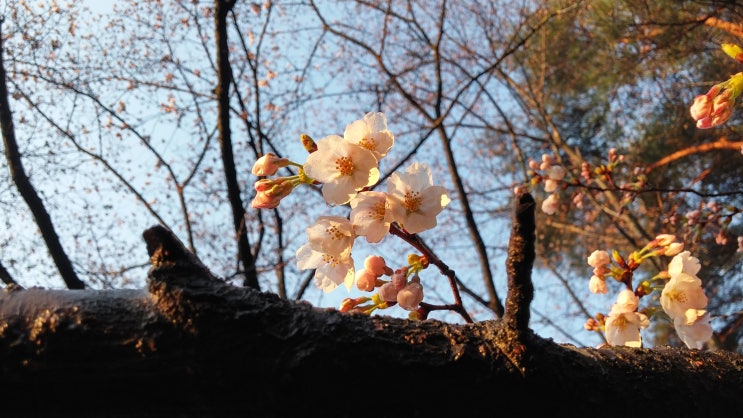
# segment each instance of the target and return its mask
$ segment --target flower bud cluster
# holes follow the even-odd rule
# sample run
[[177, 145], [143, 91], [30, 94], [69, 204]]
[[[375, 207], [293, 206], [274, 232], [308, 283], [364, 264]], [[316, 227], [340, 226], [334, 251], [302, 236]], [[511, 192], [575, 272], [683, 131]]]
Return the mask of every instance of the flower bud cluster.
[[[383, 309], [396, 304], [407, 311], [415, 311], [423, 300], [423, 289], [418, 272], [428, 266], [427, 257], [412, 255], [408, 257], [410, 265], [402, 267], [393, 271], [380, 256], [372, 255], [365, 258], [364, 267], [356, 275], [356, 286], [360, 291], [372, 292], [376, 287], [380, 290], [370, 298], [345, 298], [341, 305], [340, 311], [354, 311], [369, 314], [378, 309]], [[384, 275], [391, 276], [389, 280], [381, 279]], [[372, 302], [369, 304], [361, 305], [367, 302]]]
[[[743, 92], [743, 72], [738, 72], [724, 82], [715, 85], [710, 88], [706, 94], [696, 96], [689, 110], [691, 116], [696, 122], [697, 128], [702, 129], [714, 128], [723, 124], [729, 120], [732, 114], [736, 98]], [[739, 46], [732, 44], [722, 44], [723, 51], [738, 62], [742, 64], [743, 50]]]
[[559, 201], [558, 189], [566, 187], [566, 185], [563, 181], [567, 173], [566, 169], [562, 166], [557, 164], [555, 158], [548, 154], [543, 154], [540, 163], [533, 160], [529, 160], [530, 173], [532, 186], [543, 182], [544, 192], [551, 193], [549, 197], [543, 201], [541, 208], [543, 212], [549, 215], [553, 214], [558, 210], [560, 202]]
[[683, 223], [688, 229], [689, 234], [688, 238], [693, 241], [697, 241], [704, 233], [709, 233], [714, 234], [715, 242], [719, 245], [727, 245], [730, 231], [729, 231], [733, 218], [743, 212], [743, 209], [730, 205], [721, 206], [717, 201], [703, 201], [694, 209], [688, 211], [682, 215], [678, 214], [671, 215], [669, 218], [670, 223], [674, 225]]

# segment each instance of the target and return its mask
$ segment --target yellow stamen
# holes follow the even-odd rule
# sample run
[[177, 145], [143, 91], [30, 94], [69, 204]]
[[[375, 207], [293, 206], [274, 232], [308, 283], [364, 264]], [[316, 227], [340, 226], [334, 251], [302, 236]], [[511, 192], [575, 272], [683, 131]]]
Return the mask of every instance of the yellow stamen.
[[346, 236], [334, 225], [332, 225], [327, 228], [326, 229], [326, 233], [330, 239], [334, 239], [339, 240], [343, 239]]
[[339, 260], [334, 256], [328, 254], [324, 254], [323, 253], [322, 258], [325, 263], [330, 264], [330, 267], [335, 267], [340, 264]]
[[368, 217], [375, 221], [380, 222], [384, 220], [385, 210], [386, 212], [386, 206], [385, 201], [380, 201], [375, 203], [368, 212]]
[[422, 198], [419, 192], [415, 191], [410, 191], [405, 194], [404, 205], [408, 213], [414, 212], [418, 211], [422, 203]]
[[361, 139], [358, 143], [361, 147], [366, 149], [372, 151], [376, 148], [376, 142], [374, 138], [373, 137], [369, 138], [364, 137], [366, 138]]
[[344, 156], [336, 159], [335, 164], [336, 171], [337, 171], [342, 175], [347, 176], [352, 174], [354, 170], [354, 166], [353, 161], [350, 157]]

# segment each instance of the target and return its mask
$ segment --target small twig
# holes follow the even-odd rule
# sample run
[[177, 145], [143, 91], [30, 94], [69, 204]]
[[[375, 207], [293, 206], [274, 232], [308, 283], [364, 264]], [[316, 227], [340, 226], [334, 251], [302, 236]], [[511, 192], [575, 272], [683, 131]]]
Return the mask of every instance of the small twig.
[[458, 286], [455, 272], [436, 255], [420, 238], [417, 234], [411, 234], [403, 230], [393, 223], [390, 228], [390, 233], [399, 237], [416, 249], [423, 255], [428, 258], [429, 263], [438, 267], [441, 273], [448, 278], [455, 299], [455, 303], [451, 305], [446, 305], [440, 306], [427, 304], [422, 306], [430, 311], [448, 309], [460, 314], [467, 323], [472, 323], [473, 321], [469, 314], [464, 308]]

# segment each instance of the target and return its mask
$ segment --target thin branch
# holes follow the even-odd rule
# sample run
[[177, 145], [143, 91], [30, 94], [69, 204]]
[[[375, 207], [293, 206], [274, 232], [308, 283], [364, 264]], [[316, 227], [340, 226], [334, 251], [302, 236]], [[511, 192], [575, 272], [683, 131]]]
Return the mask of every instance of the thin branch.
[[714, 28], [723, 30], [735, 36], [743, 38], [743, 27], [739, 24], [724, 21], [717, 18], [713, 16], [711, 16], [704, 19], [704, 24]]
[[713, 142], [706, 143], [695, 145], [675, 151], [674, 152], [647, 166], [644, 171], [647, 173], [657, 168], [671, 163], [678, 160], [695, 154], [709, 152], [715, 150], [735, 150], [740, 152], [743, 147], [743, 141], [728, 141], [727, 137], [723, 136]]
[[[4, 50], [2, 43], [2, 33], [0, 29], [0, 123], [7, 161], [11, 176], [20, 194], [23, 198], [31, 211], [49, 252], [65, 284], [71, 289], [84, 289], [85, 285], [78, 277], [71, 262], [60, 241], [49, 213], [46, 209], [42, 200], [36, 191], [25, 171], [15, 134], [11, 110], [8, 98], [7, 79], [3, 58]], [[0, 17], [0, 28], [4, 19]]]
[[6, 284], [7, 285], [16, 285], [19, 284], [15, 281], [10, 273], [0, 261], [0, 280]]

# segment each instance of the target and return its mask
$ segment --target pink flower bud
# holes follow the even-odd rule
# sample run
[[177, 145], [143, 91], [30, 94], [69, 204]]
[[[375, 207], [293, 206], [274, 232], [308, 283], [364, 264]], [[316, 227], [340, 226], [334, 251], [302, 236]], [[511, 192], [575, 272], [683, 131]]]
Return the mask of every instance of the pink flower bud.
[[398, 291], [393, 284], [394, 283], [386, 283], [380, 287], [379, 291], [379, 295], [384, 301], [389, 302], [396, 302], [397, 298]]
[[359, 290], [364, 291], [371, 291], [375, 288], [376, 280], [377, 276], [371, 271], [367, 269], [360, 269], [356, 274], [356, 285]]
[[254, 186], [257, 193], [250, 206], [257, 209], [272, 209], [278, 206], [281, 200], [289, 194], [290, 194], [295, 186], [291, 181], [287, 181], [285, 178], [275, 179], [262, 179], [257, 181]]
[[611, 269], [605, 265], [594, 267], [593, 274], [601, 278], [605, 278], [607, 274], [611, 273]]
[[697, 121], [704, 118], [708, 117], [712, 110], [712, 101], [709, 96], [705, 95], [700, 95], [695, 97], [692, 105], [690, 108], [690, 113], [692, 118]]
[[544, 213], [548, 215], [552, 215], [556, 212], [559, 207], [559, 199], [558, 195], [553, 193], [546, 199], [542, 203], [541, 209]]
[[356, 306], [356, 304], [354, 300], [350, 298], [345, 298], [341, 303], [339, 309], [340, 312], [347, 312], [351, 309]]
[[591, 293], [598, 294], [606, 294], [608, 290], [605, 280], [598, 276], [594, 275], [590, 278], [589, 285], [589, 289]]
[[379, 277], [386, 273], [389, 269], [386, 265], [384, 258], [380, 256], [374, 255], [370, 255], [365, 259], [364, 264], [364, 268], [370, 271], [377, 277]]
[[669, 245], [675, 241], [676, 240], [676, 236], [671, 234], [661, 234], [657, 236], [656, 236], [655, 240], [657, 241], [657, 245], [659, 246], [663, 246], [664, 247]]
[[670, 243], [666, 249], [665, 254], [667, 256], [674, 256], [680, 253], [684, 248], [684, 244], [682, 243]]
[[415, 310], [423, 299], [423, 288], [421, 284], [416, 282], [412, 282], [407, 284], [405, 288], [398, 292], [397, 297], [397, 301], [400, 307], [407, 310]]
[[289, 163], [288, 159], [284, 158], [279, 158], [272, 153], [267, 153], [258, 159], [255, 163], [252, 168], [252, 173], [257, 176], [268, 176], [273, 175], [277, 172], [280, 167], [285, 167]]
[[397, 291], [398, 291], [404, 288], [407, 283], [406, 276], [406, 271], [401, 269], [397, 269], [392, 276], [392, 278], [391, 282]]
[[257, 209], [271, 209], [275, 208], [279, 205], [281, 200], [274, 197], [269, 196], [264, 193], [259, 193], [255, 197], [251, 203], [251, 207]]

